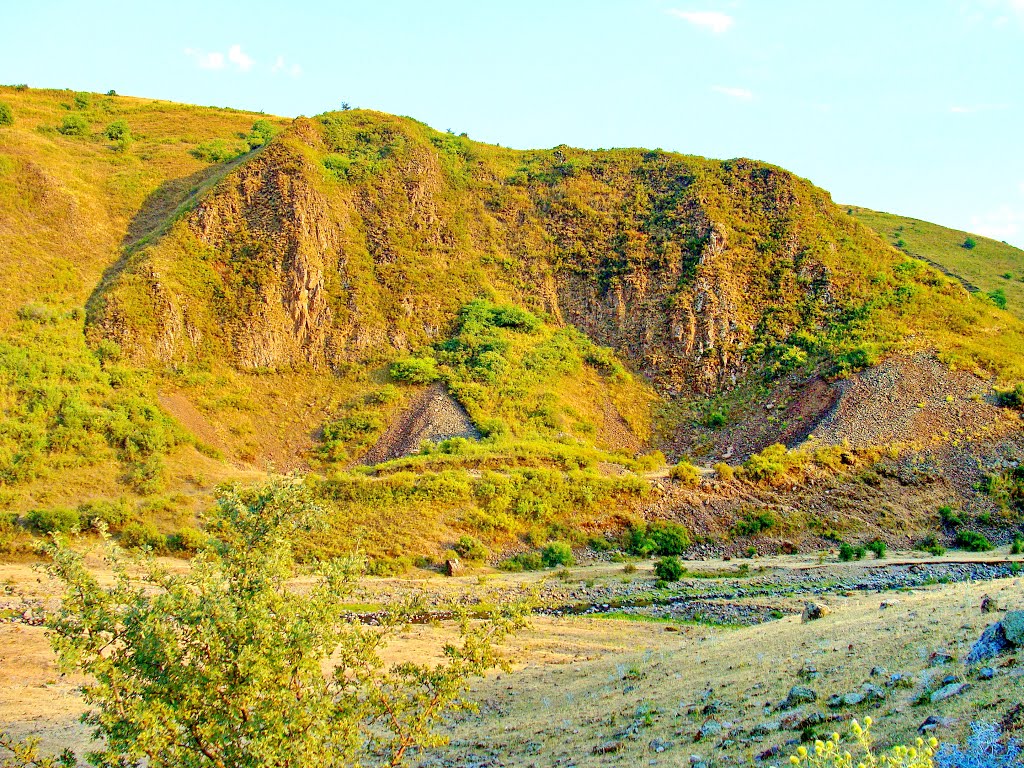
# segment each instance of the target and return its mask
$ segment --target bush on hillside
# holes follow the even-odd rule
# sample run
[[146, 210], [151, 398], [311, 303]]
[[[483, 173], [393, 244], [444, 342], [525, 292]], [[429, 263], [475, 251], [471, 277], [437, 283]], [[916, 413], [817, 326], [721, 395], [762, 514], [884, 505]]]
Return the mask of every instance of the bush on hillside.
[[25, 523], [28, 528], [38, 533], [47, 534], [57, 532], [65, 533], [80, 529], [82, 522], [77, 510], [61, 507], [47, 509], [37, 509], [27, 512], [25, 516]]
[[4, 102], [0, 102], [0, 126], [8, 126], [13, 124], [14, 120], [13, 112], [10, 106]]
[[245, 154], [249, 151], [248, 143], [230, 142], [220, 139], [213, 139], [197, 145], [190, 153], [194, 157], [205, 162], [214, 163], [222, 163], [231, 161]]
[[993, 304], [1000, 309], [1007, 309], [1007, 301], [1005, 292], [1001, 287], [986, 294]]
[[967, 236], [962, 244], [963, 249], [971, 250], [975, 248], [977, 244], [975, 239], [971, 236]]
[[118, 120], [107, 125], [104, 131], [104, 136], [108, 139], [114, 141], [122, 140], [130, 137], [131, 133], [127, 122], [123, 120]]
[[876, 559], [883, 559], [886, 557], [887, 547], [886, 543], [878, 538], [866, 545], [866, 550], [874, 553]]
[[58, 126], [57, 131], [66, 136], [87, 136], [90, 131], [88, 122], [83, 116], [76, 114], [65, 117], [60, 126]]
[[252, 126], [250, 133], [245, 138], [250, 150], [268, 144], [278, 131], [268, 120], [258, 120]]
[[700, 484], [701, 475], [698, 468], [686, 460], [682, 460], [672, 467], [670, 473], [670, 477], [685, 486], [694, 487]]
[[120, 545], [126, 549], [134, 549], [147, 550], [156, 553], [163, 553], [167, 548], [167, 538], [157, 530], [153, 524], [133, 522], [127, 525], [122, 529], [119, 539]]
[[451, 547], [462, 560], [472, 562], [479, 562], [485, 560], [489, 553], [486, 547], [476, 538], [468, 535], [464, 535]]
[[867, 552], [867, 548], [863, 546], [853, 546], [846, 542], [841, 542], [838, 555], [840, 561], [845, 562], [862, 559]]
[[772, 482], [787, 474], [793, 468], [801, 466], [805, 460], [802, 454], [788, 450], [783, 444], [774, 444], [753, 455], [745, 462], [743, 466], [747, 476], [754, 480]]
[[428, 384], [438, 380], [440, 376], [437, 366], [437, 361], [431, 357], [407, 357], [396, 361], [389, 367], [389, 375], [397, 381], [412, 384]]
[[981, 533], [965, 529], [963, 529], [957, 532], [955, 542], [956, 546], [967, 551], [978, 552], [984, 552], [994, 550], [994, 545]]
[[132, 509], [126, 499], [122, 498], [117, 500], [93, 500], [79, 505], [78, 510], [83, 528], [97, 528], [101, 525], [112, 531], [119, 531], [132, 518]]
[[742, 517], [733, 525], [732, 532], [734, 536], [753, 536], [772, 529], [776, 526], [777, 522], [775, 517], [771, 510], [765, 509], [749, 510], [744, 512]]
[[204, 548], [208, 544], [210, 540], [207, 534], [191, 526], [185, 526], [170, 534], [166, 538], [166, 546], [170, 551], [185, 554], [193, 554]]
[[501, 562], [498, 567], [503, 570], [511, 572], [519, 572], [540, 570], [544, 565], [540, 554], [536, 552], [527, 552], [517, 554]]
[[648, 525], [643, 523], [633, 524], [624, 535], [623, 547], [628, 553], [644, 557], [655, 555], [669, 556], [682, 554], [689, 548], [691, 541], [689, 532], [683, 525], [669, 521], [656, 521]]
[[1002, 389], [996, 388], [995, 392], [998, 405], [1010, 408], [1024, 408], [1024, 382], [1019, 382], [1014, 387], [1007, 389]]

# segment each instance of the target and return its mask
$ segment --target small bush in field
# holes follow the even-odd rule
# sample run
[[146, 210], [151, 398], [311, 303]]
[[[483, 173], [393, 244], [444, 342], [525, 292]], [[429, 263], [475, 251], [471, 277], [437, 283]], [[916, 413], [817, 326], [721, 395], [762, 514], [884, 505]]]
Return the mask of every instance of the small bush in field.
[[968, 250], [973, 250], [977, 245], [976, 241], [973, 237], [967, 236], [962, 244], [962, 247]]
[[498, 567], [509, 572], [516, 572], [540, 570], [544, 564], [540, 554], [536, 552], [525, 552], [513, 556], [500, 563]]
[[1019, 382], [1014, 387], [1007, 389], [995, 389], [997, 402], [1000, 406], [1012, 408], [1019, 408], [1024, 407], [1024, 382]]
[[13, 113], [9, 105], [3, 102], [0, 102], [0, 126], [5, 126], [12, 125], [14, 121]]
[[855, 547], [846, 542], [841, 542], [839, 550], [839, 560], [845, 562], [862, 559], [866, 553], [867, 549], [863, 546], [859, 546]]
[[1024, 537], [1017, 533], [1011, 545], [1010, 554], [1015, 555], [1024, 554]]
[[719, 479], [727, 482], [733, 480], [735, 476], [735, 470], [729, 465], [723, 462], [719, 462], [714, 465], [714, 469]]
[[541, 552], [541, 558], [544, 566], [550, 568], [560, 566], [572, 566], [575, 562], [570, 545], [563, 542], [554, 542], [544, 547]]
[[682, 578], [686, 570], [678, 558], [674, 556], [668, 556], [661, 559], [655, 564], [654, 573], [658, 580], [666, 582], [675, 582]]
[[945, 553], [945, 549], [934, 534], [930, 534], [918, 544], [916, 548], [920, 550], [928, 553], [934, 556], [939, 556]]
[[875, 554], [876, 559], [883, 559], [886, 555], [887, 546], [885, 542], [879, 539], [876, 539], [867, 545], [866, 549]]
[[766, 509], [761, 510], [754, 510], [745, 512], [742, 518], [733, 525], [732, 532], [734, 536], [753, 536], [776, 527], [777, 522], [771, 511]]

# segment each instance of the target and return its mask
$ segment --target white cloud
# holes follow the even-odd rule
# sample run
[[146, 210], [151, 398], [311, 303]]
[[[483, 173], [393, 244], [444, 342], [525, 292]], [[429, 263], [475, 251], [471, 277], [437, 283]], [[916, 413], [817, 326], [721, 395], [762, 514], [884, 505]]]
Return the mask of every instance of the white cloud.
[[213, 52], [207, 53], [193, 49], [188, 48], [184, 51], [187, 56], [193, 59], [200, 68], [205, 69], [216, 70], [223, 69], [225, 64], [225, 58], [224, 54], [217, 52]]
[[714, 11], [686, 11], [675, 9], [668, 9], [669, 14], [686, 21], [692, 25], [707, 29], [716, 34], [722, 34], [729, 30], [734, 22], [733, 17], [723, 13]]
[[288, 64], [283, 56], [277, 56], [274, 64], [271, 68], [271, 72], [275, 74], [281, 72], [285, 72], [293, 77], [297, 77], [301, 75], [303, 70], [297, 63]]
[[237, 66], [239, 70], [244, 72], [250, 70], [254, 63], [253, 59], [243, 52], [240, 45], [236, 44], [230, 47], [228, 53], [228, 60]]
[[712, 91], [725, 95], [738, 100], [749, 101], [753, 99], [754, 94], [749, 90], [744, 88], [716, 85], [711, 87]]
[[230, 62], [238, 71], [245, 72], [249, 71], [254, 65], [254, 60], [243, 51], [239, 44], [231, 45], [226, 54], [218, 51], [208, 52], [190, 48], [186, 48], [184, 53], [194, 61], [199, 68], [211, 70], [223, 70]]
[[[1024, 205], [1017, 207], [1008, 204], [1004, 204], [993, 210], [981, 215], [975, 215], [971, 217], [972, 229], [978, 233], [997, 240], [1013, 241], [1019, 243], [1024, 239]], [[1022, 184], [1022, 191], [1024, 191], [1024, 184]]]

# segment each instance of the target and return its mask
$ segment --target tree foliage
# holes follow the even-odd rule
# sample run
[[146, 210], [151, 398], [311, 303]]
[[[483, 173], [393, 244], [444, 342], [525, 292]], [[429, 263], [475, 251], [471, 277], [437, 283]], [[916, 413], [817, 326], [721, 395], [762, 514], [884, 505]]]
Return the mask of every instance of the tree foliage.
[[464, 697], [468, 678], [505, 663], [494, 644], [524, 623], [522, 610], [510, 607], [482, 622], [458, 613], [459, 640], [446, 645], [442, 663], [385, 665], [380, 651], [418, 609], [415, 603], [389, 608], [377, 627], [346, 619], [343, 598], [352, 591], [359, 564], [353, 557], [320, 565], [311, 587], [301, 592], [288, 581], [293, 574], [292, 541], [321, 515], [302, 484], [289, 478], [248, 490], [225, 488], [206, 525], [214, 538], [185, 573], [170, 573], [146, 555], [133, 566], [114, 546], [108, 546], [107, 559], [114, 573], [113, 586], [104, 586], [84, 567], [83, 558], [59, 537], [50, 547], [51, 573], [67, 587], [60, 611], [49, 620], [53, 643], [64, 668], [81, 670], [90, 678], [82, 690], [90, 710], [86, 716], [102, 746], [88, 757], [93, 766], [147, 765], [153, 768], [221, 768], [313, 765], [402, 764], [411, 749], [444, 744], [433, 728], [444, 714], [472, 706]]

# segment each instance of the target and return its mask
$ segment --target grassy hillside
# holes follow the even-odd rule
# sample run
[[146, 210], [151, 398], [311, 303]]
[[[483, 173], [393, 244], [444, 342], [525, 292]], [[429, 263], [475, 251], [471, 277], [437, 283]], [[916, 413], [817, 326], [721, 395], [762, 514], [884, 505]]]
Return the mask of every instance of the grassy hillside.
[[[985, 294], [993, 294], [1001, 290], [1006, 300], [1006, 310], [1024, 320], [1024, 251], [1006, 243], [970, 233], [907, 217], [875, 211], [859, 207], [848, 207], [851, 215], [876, 231], [885, 239], [910, 255], [928, 260]], [[973, 240], [973, 247], [964, 246]]]
[[[0, 505], [27, 520], [93, 521], [100, 506], [117, 527], [154, 520], [165, 531], [191, 524], [218, 482], [282, 471], [314, 471], [333, 525], [316, 544], [321, 551], [338, 552], [360, 537], [373, 552], [397, 558], [411, 550], [439, 552], [467, 530], [500, 547], [558, 539], [582, 542], [610, 513], [633, 513], [649, 488], [640, 474], [659, 465], [654, 414], [665, 401], [755, 390], [768, 393], [784, 378], [846, 376], [892, 353], [934, 349], [943, 362], [1009, 383], [1024, 378], [1024, 323], [892, 245], [832, 203], [828, 193], [778, 167], [743, 159], [722, 161], [642, 149], [516, 151], [436, 131], [412, 119], [356, 109], [292, 121], [250, 113], [107, 95], [0, 88], [14, 123], [0, 127], [0, 236], [6, 249], [0, 295]], [[433, 381], [440, 381], [465, 409], [484, 441], [450, 441], [372, 470], [355, 466], [391, 422]], [[687, 409], [663, 408], [662, 421]]]

